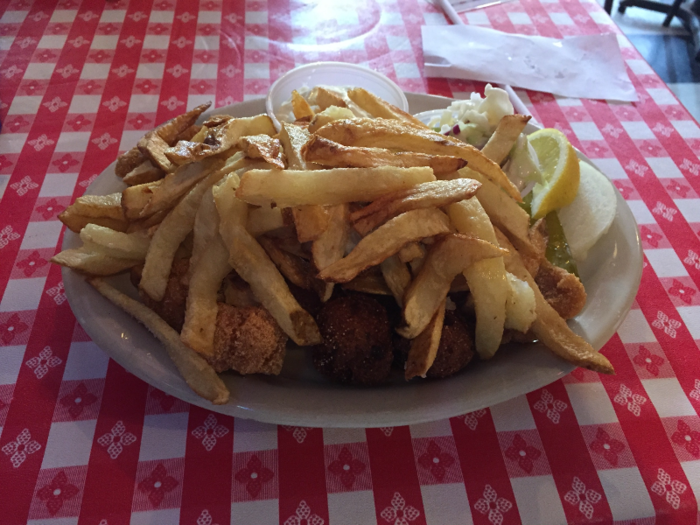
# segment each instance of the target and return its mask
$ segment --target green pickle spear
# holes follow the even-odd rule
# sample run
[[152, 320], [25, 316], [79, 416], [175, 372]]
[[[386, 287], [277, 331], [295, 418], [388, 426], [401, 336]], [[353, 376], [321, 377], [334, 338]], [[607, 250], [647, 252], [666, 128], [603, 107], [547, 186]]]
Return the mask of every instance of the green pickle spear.
[[[559, 267], [579, 277], [577, 266], [571, 254], [568, 243], [556, 211], [553, 211], [545, 216], [549, 239], [545, 255], [547, 260], [554, 265]], [[531, 209], [532, 193], [530, 193], [522, 199], [521, 207], [531, 216]]]

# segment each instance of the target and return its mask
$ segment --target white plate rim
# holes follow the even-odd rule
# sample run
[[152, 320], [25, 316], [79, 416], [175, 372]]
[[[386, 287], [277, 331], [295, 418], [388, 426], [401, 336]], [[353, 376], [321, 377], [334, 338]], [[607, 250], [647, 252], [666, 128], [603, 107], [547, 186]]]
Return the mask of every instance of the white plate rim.
[[[505, 401], [549, 384], [571, 372], [575, 367], [555, 357], [536, 344], [530, 349], [503, 350], [497, 358], [523, 373], [516, 383], [507, 383], [498, 391], [499, 379], [488, 366], [493, 364], [479, 364], [480, 369], [477, 374], [470, 373], [468, 386], [482, 384], [493, 387], [489, 395], [479, 399], [453, 398], [464, 390], [455, 387], [447, 388], [458, 378], [465, 376], [464, 372], [445, 380], [410, 384], [400, 388], [392, 386], [366, 389], [329, 384], [323, 386], [327, 398], [354, 396], [356, 407], [340, 412], [338, 406], [319, 398], [317, 390], [308, 392], [305, 384], [290, 385], [290, 380], [261, 377], [242, 377], [231, 374], [224, 376], [232, 389], [232, 402], [226, 405], [215, 406], [195, 395], [187, 386], [167, 358], [165, 352], [145, 329], [95, 292], [82, 277], [64, 267], [62, 273], [68, 301], [77, 319], [95, 343], [124, 368], [156, 388], [192, 404], [235, 417], [249, 418], [268, 423], [313, 427], [383, 427], [414, 424], [456, 416]], [[615, 319], [598, 338], [605, 341], [593, 345], [599, 347], [614, 334], [632, 305], [641, 280], [643, 256], [638, 230], [631, 211], [617, 190], [618, 213], [623, 212], [634, 227], [623, 240], [628, 244], [635, 266], [630, 268], [632, 285], [615, 313]], [[261, 98], [216, 109], [215, 112], [228, 112], [255, 114], [265, 111], [265, 99]], [[253, 384], [272, 394], [274, 402], [252, 408], [250, 403], [241, 403], [241, 394], [254, 390]], [[452, 99], [428, 95], [406, 93], [410, 105], [422, 104], [443, 105]], [[113, 163], [87, 188], [86, 194], [94, 194], [104, 183], [107, 177], [113, 177]], [[80, 245], [78, 235], [66, 230], [62, 249]], [[387, 397], [401, 397], [401, 407], [374, 408]], [[300, 401], [291, 408], [275, 406], [279, 400], [295, 394]], [[545, 372], [532, 364], [539, 359], [547, 364]], [[593, 165], [589, 158], [579, 152], [579, 157]], [[98, 318], [97, 310], [110, 312]], [[572, 326], [576, 331], [581, 329], [574, 319]]]

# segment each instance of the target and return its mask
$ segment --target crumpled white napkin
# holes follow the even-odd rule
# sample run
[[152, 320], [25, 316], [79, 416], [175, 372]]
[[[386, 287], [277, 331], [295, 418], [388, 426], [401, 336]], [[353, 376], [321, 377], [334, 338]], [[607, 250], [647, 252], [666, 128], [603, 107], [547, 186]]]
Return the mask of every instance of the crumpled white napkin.
[[575, 98], [604, 99], [630, 102], [638, 100], [636, 91], [626, 71], [615, 34], [593, 35], [568, 37], [561, 40], [536, 36], [515, 35], [487, 28], [465, 25], [455, 26], [422, 26], [422, 35], [426, 76], [466, 79], [505, 84]]

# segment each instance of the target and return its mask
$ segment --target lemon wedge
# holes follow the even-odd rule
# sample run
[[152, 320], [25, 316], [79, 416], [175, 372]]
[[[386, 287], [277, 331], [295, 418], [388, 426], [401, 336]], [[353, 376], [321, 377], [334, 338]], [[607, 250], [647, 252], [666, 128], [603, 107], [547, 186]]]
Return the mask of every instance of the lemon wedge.
[[572, 203], [578, 191], [580, 176], [579, 162], [575, 151], [564, 134], [556, 129], [541, 129], [528, 136], [529, 142], [537, 154], [544, 183], [537, 183], [532, 190], [533, 195], [531, 207], [533, 219], [537, 220], [545, 216], [550, 212], [566, 206]]

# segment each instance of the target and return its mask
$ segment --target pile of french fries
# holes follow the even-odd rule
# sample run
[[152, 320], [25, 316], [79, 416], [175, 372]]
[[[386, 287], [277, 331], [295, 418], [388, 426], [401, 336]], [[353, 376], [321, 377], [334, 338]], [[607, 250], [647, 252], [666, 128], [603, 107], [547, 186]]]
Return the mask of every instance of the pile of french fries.
[[[284, 123], [278, 133], [268, 115], [237, 119], [223, 114], [203, 118], [205, 104], [154, 129], [118, 159], [115, 172], [127, 186], [118, 194], [79, 197], [59, 218], [82, 238], [83, 247], [60, 252], [51, 261], [86, 274], [96, 290], [148, 327], [163, 344], [188, 384], [200, 395], [214, 403], [227, 403], [230, 392], [206, 361], [212, 357], [217, 311], [222, 289], [229, 305], [260, 303], [295, 344], [304, 347], [323, 343], [316, 321], [298, 302], [287, 283], [315, 292], [324, 302], [330, 299], [337, 284], [361, 292], [391, 294], [403, 310], [403, 321], [397, 332], [412, 342], [405, 371], [406, 380], [426, 374], [435, 360], [450, 292], [469, 289], [476, 314], [475, 347], [481, 359], [490, 359], [501, 345], [505, 329], [530, 334], [567, 361], [600, 372], [613, 373], [609, 361], [573, 332], [542, 296], [533, 278], [532, 266], [545, 255], [528, 215], [518, 204], [522, 197], [500, 167], [528, 119], [517, 115], [504, 117], [483, 151], [432, 130], [416, 119], [361, 88], [349, 89], [346, 96], [318, 87], [312, 104], [294, 91], [292, 101], [296, 123]], [[102, 278], [142, 265], [140, 292], [155, 301], [163, 300], [174, 259], [189, 256], [189, 285], [184, 325], [179, 334], [145, 306], [114, 289]], [[229, 287], [233, 272], [246, 283], [246, 287]]]

